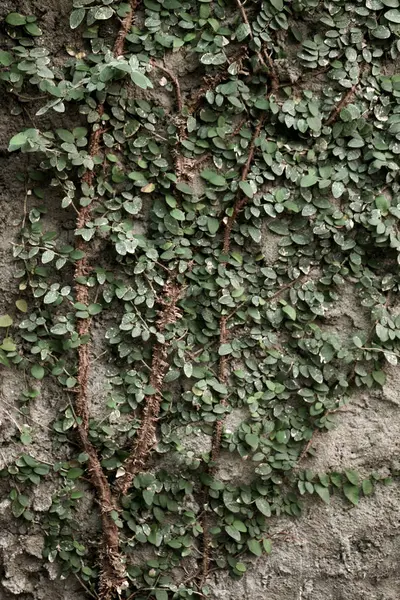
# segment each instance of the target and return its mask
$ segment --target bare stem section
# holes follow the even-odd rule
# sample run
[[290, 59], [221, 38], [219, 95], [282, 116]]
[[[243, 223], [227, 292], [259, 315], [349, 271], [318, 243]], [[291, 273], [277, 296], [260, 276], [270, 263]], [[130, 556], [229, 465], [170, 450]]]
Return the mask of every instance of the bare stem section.
[[[144, 468], [156, 443], [156, 430], [162, 397], [163, 383], [169, 367], [168, 358], [168, 342], [157, 342], [154, 347], [151, 366], [150, 385], [156, 392], [147, 398], [138, 434], [131, 452], [123, 466], [125, 473], [118, 482], [117, 487], [122, 495], [127, 493], [135, 476]], [[167, 326], [174, 323], [180, 318], [181, 314], [177, 305], [182, 293], [182, 288], [175, 281], [169, 280], [165, 285], [163, 291], [164, 297], [158, 300], [161, 308], [158, 314], [157, 325], [157, 330], [160, 334], [164, 332]]]
[[131, 0], [130, 5], [130, 10], [123, 20], [115, 41], [113, 51], [115, 57], [118, 57], [122, 55], [124, 51], [125, 41], [134, 21], [135, 13], [139, 3], [139, 0]]
[[[77, 431], [81, 448], [88, 456], [88, 469], [91, 482], [95, 490], [101, 513], [102, 533], [101, 569], [99, 589], [99, 600], [111, 600], [120, 597], [120, 593], [127, 585], [124, 560], [120, 551], [119, 531], [115, 520], [117, 513], [117, 502], [112, 493], [110, 485], [105, 475], [97, 452], [90, 440], [88, 434], [89, 428], [90, 406], [88, 394], [88, 389], [90, 358], [90, 348], [86, 338], [90, 335], [91, 318], [86, 318], [77, 320], [77, 331], [83, 341], [78, 350], [78, 361], [77, 386], [75, 404], [75, 412], [78, 419]], [[75, 292], [77, 301], [87, 306], [89, 302], [89, 288], [80, 281], [89, 274], [91, 269], [87, 251], [88, 245], [82, 238], [78, 238], [75, 249], [83, 251], [84, 256], [76, 262], [75, 273]], [[137, 0], [132, 0], [130, 11], [123, 21], [114, 45], [114, 55], [117, 57], [123, 54], [125, 39], [132, 26]], [[99, 124], [96, 129], [92, 130], [89, 143], [89, 153], [92, 158], [99, 154], [102, 132]], [[91, 205], [80, 208], [75, 226], [78, 230], [83, 229], [91, 219]], [[87, 170], [82, 177], [82, 182], [91, 188], [95, 185], [95, 174], [93, 170]], [[97, 109], [100, 119], [104, 112], [104, 105], [100, 104]]]

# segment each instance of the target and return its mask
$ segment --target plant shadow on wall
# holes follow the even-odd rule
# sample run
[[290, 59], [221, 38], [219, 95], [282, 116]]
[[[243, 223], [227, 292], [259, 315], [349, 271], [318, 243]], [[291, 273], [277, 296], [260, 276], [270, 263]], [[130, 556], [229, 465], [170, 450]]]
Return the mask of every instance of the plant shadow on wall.
[[[52, 376], [65, 391], [69, 402], [54, 424], [54, 447], [69, 444], [68, 458], [49, 466], [31, 457], [29, 426], [20, 433], [27, 450], [4, 470], [14, 517], [37, 522], [40, 516], [46, 535], [45, 557], [77, 576], [89, 595], [103, 599], [212, 597], [211, 574], [218, 569], [229, 570], [233, 578], [241, 577], [253, 559], [271, 551], [268, 520], [282, 515], [299, 516], [305, 494], [328, 503], [333, 492], [342, 494], [354, 505], [385, 477], [375, 473], [362, 479], [356, 471], [316, 473], [302, 469], [301, 459], [312, 453], [315, 436], [334, 427], [336, 413], [348, 403], [355, 387], [378, 388], [385, 384], [385, 363], [397, 365], [400, 318], [395, 305], [399, 282], [398, 173], [400, 76], [387, 74], [386, 64], [399, 56], [400, 11], [395, 0], [364, 5], [273, 0], [263, 2], [147, 0], [124, 3], [74, 0], [69, 27], [82, 33], [82, 42], [62, 62], [40, 45], [41, 30], [35, 16], [11, 12], [2, 25], [7, 40], [0, 52], [0, 82], [17, 103], [39, 97], [42, 105], [32, 118], [32, 126], [12, 136], [8, 150], [34, 154], [37, 160], [24, 176], [27, 193], [20, 237], [14, 247], [19, 282], [18, 319], [0, 316], [3, 333], [0, 360], [5, 367], [19, 366], [32, 381], [21, 399], [21, 411], [29, 417], [29, 401], [37, 394], [35, 382]], [[369, 329], [337, 335], [326, 326], [326, 316], [350, 284], [370, 318]], [[66, 244], [61, 234], [44, 229], [42, 200], [50, 186], [62, 194], [61, 206], [76, 222], [74, 244]], [[103, 364], [110, 363], [106, 402], [99, 418], [89, 389], [99, 360], [93, 353], [94, 331], [102, 330]], [[88, 494], [95, 499], [102, 526], [96, 544], [87, 542], [74, 517]], [[51, 507], [43, 518], [30, 507], [31, 488], [50, 476], [60, 482]], [[251, 474], [244, 483], [227, 483], [221, 476], [221, 453], [240, 459]], [[43, 129], [40, 117], [49, 113], [53, 124], [78, 111], [74, 128]], [[228, 414], [242, 416], [233, 432], [224, 426]], [[268, 243], [278, 238], [277, 260], [268, 260]]]

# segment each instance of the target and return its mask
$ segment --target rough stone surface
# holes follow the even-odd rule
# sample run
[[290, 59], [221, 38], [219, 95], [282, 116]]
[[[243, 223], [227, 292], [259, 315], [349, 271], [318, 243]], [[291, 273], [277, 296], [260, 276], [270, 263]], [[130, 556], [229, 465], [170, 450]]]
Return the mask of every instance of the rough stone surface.
[[[216, 600], [398, 600], [400, 596], [400, 486], [398, 482], [389, 487], [378, 486], [375, 495], [361, 500], [359, 507], [353, 507], [336, 497], [329, 506], [311, 499], [307, 501], [303, 516], [297, 520], [277, 519], [272, 526], [273, 552], [269, 558], [254, 559], [253, 569], [239, 582], [217, 573], [211, 582], [212, 596]], [[314, 439], [315, 457], [306, 461], [305, 466], [317, 472], [333, 469], [355, 468], [363, 475], [375, 470], [384, 475], [389, 464], [398, 465], [400, 453], [399, 370], [393, 366], [387, 370], [387, 382], [381, 393], [364, 391], [353, 398], [347, 410], [337, 414], [337, 428]], [[41, 557], [44, 540], [42, 533], [34, 526], [28, 530], [13, 520], [4, 482], [0, 482], [0, 600], [84, 600], [86, 593], [75, 578], [60, 581], [56, 565], [45, 562]], [[12, 277], [14, 267], [11, 251], [18, 229], [17, 220], [24, 212], [25, 191], [16, 178], [17, 172], [26, 169], [27, 158], [15, 155], [8, 156], [6, 150], [9, 138], [25, 126], [30, 126], [25, 112], [10, 119], [11, 99], [2, 97], [0, 105], [0, 312], [12, 312], [18, 293]], [[51, 45], [56, 55], [68, 45], [81, 44], [66, 28], [67, 16], [73, 2], [69, 0], [1, 0], [0, 20], [9, 12], [18, 11], [39, 15], [44, 34], [43, 43]], [[24, 385], [18, 373], [2, 371], [0, 375], [0, 467], [4, 467], [21, 452], [21, 445], [14, 440], [22, 421], [17, 409], [16, 400]], [[31, 423], [34, 441], [30, 451], [38, 459], [50, 462], [60, 459], [52, 453], [49, 426], [65, 400], [56, 386], [45, 382], [41, 396], [31, 404]], [[349, 287], [334, 309], [326, 315], [325, 327], [339, 333], [366, 328], [367, 318]], [[222, 457], [221, 479], [240, 481], [247, 479], [243, 462]], [[36, 512], [49, 509], [54, 488], [51, 482], [39, 486], [34, 492], [33, 505]], [[100, 411], [100, 401], [105, 399], [104, 385], [106, 365], [99, 363], [99, 377], [91, 382], [91, 391], [96, 398], [95, 408]], [[265, 254], [272, 263], [278, 254], [277, 237], [270, 233], [264, 244]], [[48, 221], [49, 228], [73, 216], [51, 209]], [[191, 438], [194, 452], [204, 451], [201, 438]], [[90, 528], [96, 527], [94, 506], [85, 506], [85, 511], [92, 514]], [[227, 426], [233, 429], [236, 425], [237, 415], [231, 414]], [[180, 72], [183, 64], [177, 58], [170, 66]], [[82, 529], [88, 526], [87, 515], [82, 520]], [[167, 108], [168, 96], [162, 95]], [[100, 341], [96, 349], [101, 352]], [[51, 207], [51, 195], [47, 201]]]

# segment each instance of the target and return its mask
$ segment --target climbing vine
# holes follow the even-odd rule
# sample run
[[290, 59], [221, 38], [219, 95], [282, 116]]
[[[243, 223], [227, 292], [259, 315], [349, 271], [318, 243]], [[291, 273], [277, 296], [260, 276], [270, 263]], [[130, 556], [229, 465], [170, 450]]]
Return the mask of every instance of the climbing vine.
[[[65, 392], [66, 404], [53, 425], [57, 464], [49, 466], [28, 453], [35, 427], [24, 426], [19, 440], [27, 447], [2, 473], [9, 481], [13, 516], [36, 521], [30, 500], [30, 487], [51, 476], [60, 482], [51, 507], [41, 521], [47, 535], [45, 557], [77, 575], [88, 593], [104, 600], [127, 598], [162, 600], [212, 596], [212, 572], [227, 568], [235, 578], [243, 575], [252, 557], [271, 552], [270, 518], [300, 515], [305, 494], [328, 503], [335, 490], [355, 505], [383, 478], [376, 472], [362, 478], [356, 471], [313, 473], [301, 464], [312, 451], [315, 437], [335, 425], [335, 414], [348, 403], [355, 388], [385, 386], [385, 364], [397, 365], [400, 318], [395, 299], [399, 284], [400, 215], [398, 174], [400, 77], [392, 70], [399, 53], [400, 11], [398, 0], [342, 1], [138, 0], [74, 0], [68, 24], [83, 36], [61, 61], [39, 44], [42, 32], [35, 16], [10, 13], [2, 26], [7, 39], [0, 53], [0, 83], [33, 122], [11, 138], [8, 151], [30, 153], [20, 239], [14, 245], [19, 291], [16, 307], [20, 317], [2, 316], [1, 364], [22, 369], [31, 381], [20, 402], [29, 423], [29, 402], [39, 394], [37, 382], [52, 377]], [[340, 302], [345, 286], [352, 286], [370, 323], [370, 330], [336, 331], [329, 325], [329, 310]], [[100, 519], [94, 548], [76, 522], [83, 496], [93, 495]], [[73, 238], [47, 229], [45, 197], [76, 221]], [[90, 386], [100, 366], [109, 365], [100, 409]], [[223, 477], [223, 461], [238, 461], [238, 482]], [[25, 101], [41, 103], [33, 116]], [[44, 127], [43, 114], [61, 127]]]

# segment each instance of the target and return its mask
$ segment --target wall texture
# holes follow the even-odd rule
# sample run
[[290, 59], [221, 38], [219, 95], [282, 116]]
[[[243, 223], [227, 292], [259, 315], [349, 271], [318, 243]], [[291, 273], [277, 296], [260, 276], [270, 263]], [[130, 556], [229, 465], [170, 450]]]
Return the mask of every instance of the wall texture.
[[[336, 497], [329, 506], [307, 499], [304, 515], [298, 519], [277, 518], [273, 523], [274, 552], [268, 557], [254, 559], [253, 569], [240, 581], [234, 581], [218, 573], [212, 577], [212, 597], [221, 600], [262, 600], [397, 600], [400, 596], [400, 488], [398, 481], [388, 487], [379, 487], [373, 496], [362, 499], [358, 507], [352, 507], [342, 499]], [[374, 470], [384, 475], [388, 465], [398, 468], [400, 431], [400, 376], [397, 367], [390, 367], [383, 390], [363, 391], [354, 395], [348, 408], [337, 415], [337, 427], [315, 439], [315, 457], [306, 459], [304, 466], [316, 471], [351, 469], [367, 474]], [[0, 600], [47, 600], [59, 598], [65, 600], [84, 600], [85, 592], [73, 576], [62, 582], [57, 577], [57, 565], [42, 560], [43, 536], [38, 526], [27, 527], [15, 521], [10, 514], [10, 502], [5, 495], [0, 504]], [[7, 148], [9, 138], [34, 120], [35, 103], [16, 103], [11, 95], [2, 95], [0, 103], [0, 313], [9, 312], [17, 297], [12, 249], [24, 209], [25, 192], [16, 175], [28, 167], [27, 156], [8, 155]], [[44, 44], [50, 44], [55, 55], [62, 56], [66, 46], [71, 44], [71, 33], [66, 30], [70, 0], [3, 0], [0, 7], [0, 21], [9, 11], [38, 14], [44, 33]], [[20, 372], [2, 369], [0, 388], [0, 465], [4, 467], [17, 456], [21, 449], [14, 436], [22, 422], [16, 401], [24, 386]], [[50, 426], [58, 410], [67, 401], [52, 382], [44, 382], [41, 396], [32, 403], [31, 422], [35, 434], [33, 449], [39, 459], [51, 462], [64, 455], [60, 447], [56, 458], [50, 439]], [[332, 331], [349, 333], [367, 326], [359, 300], [350, 286], [335, 307], [327, 316], [327, 325]], [[49, 209], [47, 224], [62, 229], [66, 240], [71, 239], [70, 223], [64, 213], [53, 209], [53, 197], [51, 191], [44, 201]], [[54, 488], [48, 481], [35, 489], [34, 508], [38, 511], [48, 510]], [[91, 391], [100, 407], [106, 367], [100, 360], [92, 374]], [[233, 464], [229, 455], [221, 466], [222, 478], [241, 478], [242, 463]], [[95, 525], [83, 511], [82, 524], [89, 537]], [[265, 233], [265, 244], [272, 256], [274, 241], [272, 234]], [[41, 123], [49, 127], [54, 116], [46, 117]]]

